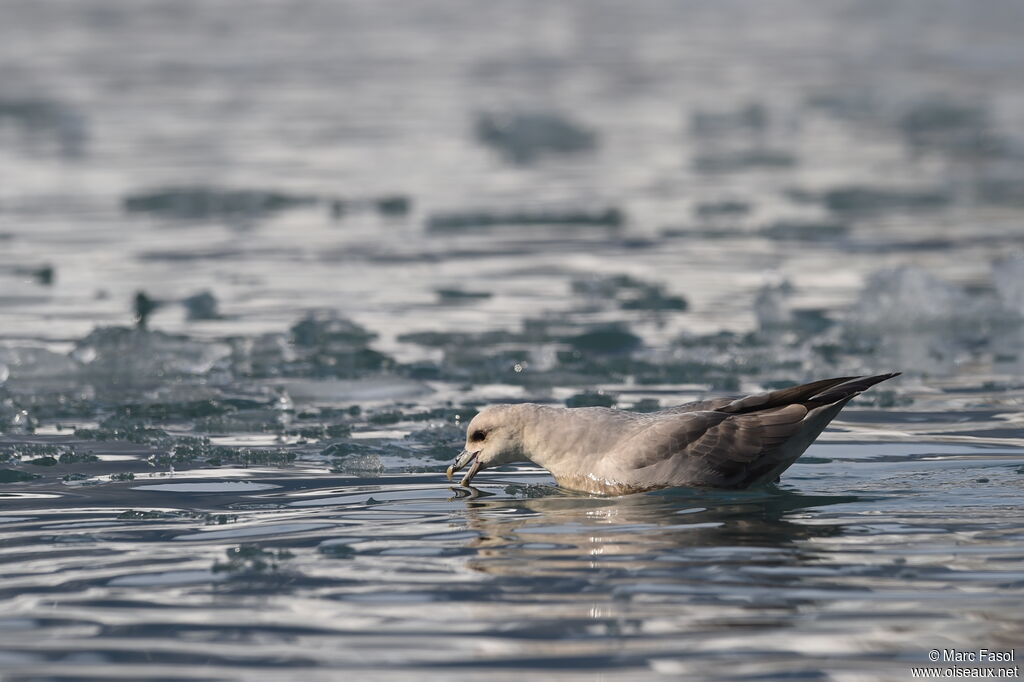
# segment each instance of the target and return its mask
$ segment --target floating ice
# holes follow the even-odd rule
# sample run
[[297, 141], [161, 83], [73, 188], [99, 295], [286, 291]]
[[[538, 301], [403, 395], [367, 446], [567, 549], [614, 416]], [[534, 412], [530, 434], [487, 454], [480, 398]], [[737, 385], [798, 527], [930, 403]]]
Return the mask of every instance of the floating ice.
[[1018, 252], [994, 264], [992, 270], [992, 280], [1001, 304], [1006, 311], [1018, 317], [1024, 318], [1024, 253]]
[[310, 313], [291, 328], [292, 340], [297, 346], [308, 347], [329, 348], [338, 346], [348, 348], [355, 346], [363, 346], [377, 336], [348, 319], [341, 316], [334, 311], [326, 310], [321, 310]]
[[805, 102], [809, 108], [821, 111], [840, 119], [862, 121], [877, 118], [880, 104], [871, 92], [851, 88], [848, 83], [843, 83], [841, 88], [816, 92], [806, 97]]
[[451, 459], [453, 452], [457, 452], [465, 442], [465, 427], [461, 424], [468, 423], [476, 413], [476, 409], [470, 408], [465, 408], [458, 411], [465, 422], [457, 423], [448, 422], [431, 425], [426, 428], [415, 431], [406, 436], [405, 441], [409, 443], [414, 454], [424, 456], [443, 461]]
[[668, 311], [686, 311], [690, 305], [684, 297], [668, 294], [661, 285], [647, 282], [625, 275], [613, 275], [601, 277], [582, 278], [574, 280], [571, 285], [574, 293], [582, 294], [595, 299], [615, 301], [621, 309], [629, 310]]
[[204, 291], [188, 297], [182, 300], [182, 305], [185, 307], [188, 319], [193, 320], [211, 320], [220, 318], [218, 310], [218, 301], [210, 291]]
[[755, 299], [754, 306], [755, 316], [761, 329], [772, 329], [787, 326], [792, 322], [792, 313], [785, 301], [785, 295], [789, 291], [783, 286], [765, 286], [758, 293]]
[[31, 481], [42, 477], [40, 475], [14, 469], [0, 468], [0, 483], [14, 483]]
[[230, 189], [196, 186], [170, 187], [133, 194], [126, 197], [123, 204], [126, 211], [148, 213], [170, 218], [189, 220], [217, 218], [252, 218], [261, 217], [284, 210], [317, 203], [318, 198], [310, 195], [294, 195], [275, 191]]
[[16, 124], [30, 135], [42, 133], [57, 142], [61, 154], [68, 157], [76, 157], [82, 154], [87, 138], [86, 118], [78, 111], [64, 104], [44, 99], [25, 98], [23, 99], [0, 99], [0, 123], [9, 122]]
[[702, 137], [712, 135], [732, 135], [739, 132], [761, 133], [768, 128], [770, 121], [769, 112], [763, 104], [753, 102], [745, 105], [734, 111], [717, 111], [697, 110], [691, 113], [689, 126], [692, 134]]
[[590, 150], [596, 146], [596, 135], [590, 130], [560, 114], [552, 112], [521, 112], [519, 113], [481, 114], [476, 121], [476, 136], [480, 142], [497, 150], [508, 160], [518, 163], [529, 163], [544, 155], [575, 153]]
[[352, 212], [365, 211], [371, 209], [375, 210], [382, 216], [394, 217], [407, 215], [411, 209], [412, 201], [409, 197], [402, 195], [389, 195], [371, 199], [331, 199], [328, 203], [331, 217], [337, 220]]
[[378, 475], [384, 472], [386, 468], [384, 463], [380, 456], [376, 454], [361, 454], [359, 455], [350, 455], [332, 460], [332, 471], [346, 474], [359, 476], [372, 475]]
[[283, 380], [281, 384], [295, 400], [304, 402], [327, 403], [371, 402], [410, 399], [434, 393], [432, 388], [419, 381], [391, 376], [380, 376], [361, 379], [311, 379], [295, 378]]
[[373, 202], [374, 206], [379, 213], [386, 215], [398, 216], [407, 214], [411, 209], [412, 202], [410, 198], [402, 195], [391, 195], [377, 198]]
[[964, 104], [942, 99], [934, 99], [916, 103], [906, 111], [899, 121], [899, 127], [909, 144], [915, 147], [929, 147], [956, 154], [970, 155], [999, 153], [1006, 143], [991, 131], [987, 112], [974, 104]]
[[822, 199], [826, 207], [833, 211], [850, 213], [895, 210], [919, 210], [941, 208], [950, 203], [953, 198], [949, 192], [938, 189], [909, 189], [905, 190], [876, 188], [863, 186], [836, 187], [824, 193]]
[[120, 327], [102, 327], [95, 330], [76, 344], [71, 357], [79, 362], [90, 378], [102, 380], [106, 383], [131, 385], [153, 381], [162, 382], [174, 377], [205, 374], [220, 360], [227, 358], [232, 350], [224, 343], [195, 341], [184, 336], [166, 334], [162, 332]]
[[155, 484], [132, 487], [133, 490], [171, 492], [202, 493], [212, 494], [234, 492], [254, 492], [274, 489], [281, 487], [275, 484], [250, 482], [246, 481], [217, 481], [215, 482], [202, 482]]
[[578, 335], [566, 338], [565, 341], [576, 350], [594, 353], [610, 353], [614, 354], [630, 352], [640, 347], [642, 339], [621, 326], [609, 326], [596, 328]]
[[573, 395], [565, 400], [565, 405], [570, 408], [587, 407], [611, 407], [615, 405], [617, 401], [616, 397], [602, 392], [592, 392], [588, 391]]
[[444, 288], [435, 290], [441, 303], [464, 303], [488, 299], [492, 297], [491, 292], [477, 291], [471, 291], [460, 289], [453, 289]]
[[751, 210], [751, 203], [739, 200], [723, 200], [715, 202], [705, 202], [697, 204], [694, 209], [695, 214], [702, 218], [706, 218], [718, 216], [728, 216], [733, 217], [748, 214]]
[[365, 344], [377, 336], [357, 324], [331, 311], [317, 311], [309, 314], [292, 327], [289, 335], [267, 334], [252, 338], [241, 338], [232, 340], [231, 366], [237, 374], [261, 377], [321, 377], [354, 378], [394, 367], [397, 363], [391, 358], [370, 348]]
[[760, 330], [773, 332], [765, 338], [784, 341], [774, 332], [786, 330], [797, 333], [794, 338], [804, 338], [818, 334], [834, 324], [821, 309], [804, 309], [796, 308], [789, 302], [788, 297], [793, 291], [792, 285], [787, 281], [778, 285], [762, 287], [754, 301], [754, 311]]
[[983, 127], [988, 123], [985, 111], [973, 105], [964, 105], [946, 100], [938, 99], [916, 103], [905, 112], [900, 121], [900, 128], [910, 135], [933, 133], [947, 134], [953, 131]]
[[771, 239], [783, 241], [813, 241], [835, 239], [845, 236], [849, 230], [847, 225], [840, 223], [828, 221], [807, 221], [785, 220], [776, 222], [760, 229], [760, 234]]
[[767, 168], [785, 168], [797, 166], [797, 158], [787, 151], [774, 149], [755, 148], [746, 150], [708, 154], [702, 154], [695, 157], [692, 164], [694, 169], [700, 172], [714, 173], [739, 171], [748, 169]]
[[68, 356], [37, 347], [12, 347], [4, 348], [0, 347], [0, 385], [6, 380], [17, 381], [42, 381], [56, 379], [65, 379], [76, 374], [79, 370], [78, 365]]
[[587, 210], [541, 210], [506, 212], [473, 211], [433, 214], [428, 221], [428, 229], [435, 231], [451, 231], [503, 226], [588, 226], [618, 228], [625, 222], [624, 214], [618, 208], [608, 208], [593, 211]]
[[1011, 176], [1009, 177], [995, 177], [979, 178], [975, 184], [976, 195], [980, 200], [990, 204], [1001, 206], [1020, 207], [1024, 206], [1024, 177]]
[[[55, 279], [56, 271], [54, 267], [50, 264], [44, 264], [36, 266], [15, 266], [8, 271], [15, 275], [29, 277], [33, 279], [38, 283], [45, 286], [53, 284]], [[6, 274], [7, 268], [3, 267], [0, 272]]]
[[861, 327], [912, 328], [922, 325], [943, 324], [958, 320], [976, 318], [978, 311], [976, 305], [961, 287], [942, 280], [919, 268], [907, 266], [877, 271], [870, 276], [857, 302], [852, 308], [847, 321]]

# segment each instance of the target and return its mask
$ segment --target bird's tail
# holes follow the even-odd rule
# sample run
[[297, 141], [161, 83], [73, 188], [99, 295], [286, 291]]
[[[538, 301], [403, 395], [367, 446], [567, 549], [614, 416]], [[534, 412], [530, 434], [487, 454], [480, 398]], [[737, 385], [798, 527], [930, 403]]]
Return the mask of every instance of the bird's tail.
[[749, 396], [732, 402], [717, 410], [731, 414], [742, 414], [755, 411], [765, 410], [797, 403], [803, 404], [810, 409], [850, 399], [874, 385], [899, 375], [899, 372], [870, 376], [832, 378], [761, 394]]
[[[799, 403], [808, 409], [807, 416], [801, 421], [799, 429], [785, 442], [752, 465], [747, 472], [746, 485], [775, 481], [790, 466], [795, 462], [850, 400], [874, 385], [898, 375], [898, 372], [871, 376], [828, 380], [782, 390], [774, 393], [784, 393], [791, 391], [789, 404]], [[833, 382], [822, 390], [819, 384]]]

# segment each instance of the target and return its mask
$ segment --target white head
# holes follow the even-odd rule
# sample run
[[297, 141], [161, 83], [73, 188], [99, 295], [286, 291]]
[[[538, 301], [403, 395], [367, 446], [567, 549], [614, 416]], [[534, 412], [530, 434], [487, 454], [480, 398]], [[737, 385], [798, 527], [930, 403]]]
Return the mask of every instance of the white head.
[[523, 412], [533, 406], [527, 405], [493, 405], [485, 408], [471, 420], [467, 428], [466, 445], [447, 472], [449, 480], [455, 472], [471, 464], [470, 469], [459, 484], [467, 487], [478, 471], [518, 461], [528, 461], [523, 441]]

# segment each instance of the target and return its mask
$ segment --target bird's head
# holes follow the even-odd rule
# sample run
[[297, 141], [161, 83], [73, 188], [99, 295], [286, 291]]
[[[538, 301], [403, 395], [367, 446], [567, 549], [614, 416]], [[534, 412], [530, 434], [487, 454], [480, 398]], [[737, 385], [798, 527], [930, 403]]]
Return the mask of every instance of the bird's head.
[[482, 470], [526, 459], [522, 437], [522, 420], [519, 413], [524, 406], [510, 405], [493, 405], [485, 408], [471, 420], [467, 428], [465, 447], [447, 471], [449, 481], [455, 472], [469, 466], [469, 470], [459, 483], [463, 486], [468, 486], [475, 475]]

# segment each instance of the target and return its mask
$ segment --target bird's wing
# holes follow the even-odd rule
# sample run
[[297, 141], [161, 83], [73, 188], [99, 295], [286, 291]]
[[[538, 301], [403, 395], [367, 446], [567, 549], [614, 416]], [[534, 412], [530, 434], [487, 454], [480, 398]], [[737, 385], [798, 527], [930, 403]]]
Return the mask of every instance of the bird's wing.
[[717, 410], [727, 406], [735, 401], [737, 397], [721, 397], [692, 402], [670, 407], [662, 410], [662, 413], [671, 413], [675, 414], [702, 411]]
[[735, 488], [773, 479], [794, 462], [850, 399], [867, 389], [898, 374], [892, 373], [873, 376], [833, 378], [733, 400], [712, 400], [696, 404], [704, 409], [686, 412], [687, 405], [653, 414], [640, 429], [629, 434], [617, 447], [612, 473], [620, 475], [637, 488], [676, 485], [695, 485]]
[[744, 486], [757, 471], [773, 468], [776, 458], [771, 456], [780, 446], [799, 432], [809, 409], [801, 404], [792, 404], [787, 406], [738, 415], [715, 411], [704, 411], [673, 415], [651, 422], [649, 426], [629, 439], [620, 450], [620, 464], [636, 480], [650, 480], [679, 485], [696, 483], [725, 487]]
[[678, 413], [711, 410], [720, 410], [730, 413], [739, 413], [784, 406], [792, 403], [805, 401], [828, 390], [848, 383], [852, 384], [860, 382], [855, 389], [851, 387], [851, 393], [855, 390], [864, 390], [871, 385], [894, 375], [890, 374], [873, 377], [838, 377], [753, 395], [711, 398], [668, 408], [662, 412]]

